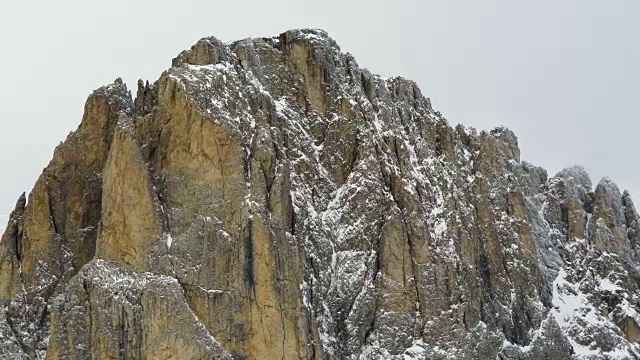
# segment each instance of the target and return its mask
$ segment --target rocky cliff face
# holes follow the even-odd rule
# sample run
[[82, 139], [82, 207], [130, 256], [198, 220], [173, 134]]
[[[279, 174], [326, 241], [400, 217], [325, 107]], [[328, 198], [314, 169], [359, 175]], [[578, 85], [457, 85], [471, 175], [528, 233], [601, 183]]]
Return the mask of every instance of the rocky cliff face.
[[0, 357], [10, 359], [634, 359], [640, 357], [640, 219], [629, 196], [605, 178], [594, 189], [586, 172], [576, 166], [551, 177], [542, 169], [521, 161], [516, 136], [505, 128], [479, 132], [459, 125], [453, 129], [413, 82], [400, 78], [384, 79], [358, 67], [357, 62], [321, 30], [295, 30], [273, 37], [225, 43], [206, 37], [174, 59], [171, 67], [153, 84], [139, 82], [135, 101], [121, 80], [95, 91], [88, 99], [81, 126], [60, 145], [29, 196], [19, 198], [0, 245]]

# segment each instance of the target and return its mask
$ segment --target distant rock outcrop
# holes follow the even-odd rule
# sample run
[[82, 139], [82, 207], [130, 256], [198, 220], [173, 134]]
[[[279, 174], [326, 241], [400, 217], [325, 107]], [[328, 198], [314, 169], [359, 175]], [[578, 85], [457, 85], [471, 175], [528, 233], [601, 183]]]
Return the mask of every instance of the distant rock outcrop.
[[139, 82], [135, 101], [121, 80], [95, 91], [87, 101], [81, 125], [59, 147], [28, 197], [19, 198], [0, 245], [0, 359], [636, 359], [640, 357], [640, 220], [629, 195], [605, 178], [594, 189], [584, 169], [575, 166], [549, 178], [545, 170], [521, 161], [516, 135], [504, 128], [479, 132], [459, 125], [453, 129], [412, 81], [399, 78], [384, 79], [363, 69], [321, 30], [292, 30], [273, 38], [247, 39], [228, 44], [209, 37], [178, 55], [156, 83]]

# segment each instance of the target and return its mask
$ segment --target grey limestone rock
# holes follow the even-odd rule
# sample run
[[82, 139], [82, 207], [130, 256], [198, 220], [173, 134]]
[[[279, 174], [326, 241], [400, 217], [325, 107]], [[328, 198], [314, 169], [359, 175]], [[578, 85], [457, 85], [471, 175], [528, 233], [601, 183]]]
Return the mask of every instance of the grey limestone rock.
[[382, 78], [363, 68], [321, 29], [291, 30], [277, 36], [225, 43], [209, 36], [178, 55], [157, 82], [139, 82], [135, 101], [121, 79], [89, 96], [81, 126], [60, 146], [26, 201], [21, 198], [0, 245], [1, 356], [6, 358], [103, 359], [633, 359], [640, 357], [640, 272], [638, 216], [630, 196], [605, 179], [594, 188], [584, 168], [571, 167], [550, 178], [545, 170], [521, 160], [516, 134], [505, 128], [479, 132], [458, 124], [454, 129], [414, 82], [401, 78]]

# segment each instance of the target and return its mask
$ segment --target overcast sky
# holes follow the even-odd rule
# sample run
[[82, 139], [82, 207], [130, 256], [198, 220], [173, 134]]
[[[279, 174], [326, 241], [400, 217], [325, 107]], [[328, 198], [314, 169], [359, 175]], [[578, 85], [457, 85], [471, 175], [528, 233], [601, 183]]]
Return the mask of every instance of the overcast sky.
[[526, 1], [500, 0], [418, 0], [218, 1], [33, 0], [4, 4], [0, 17], [0, 220], [4, 228], [3, 212], [11, 210], [20, 193], [29, 190], [51, 157], [54, 147], [79, 125], [86, 96], [94, 89], [121, 77], [132, 86], [138, 78], [156, 80], [175, 55], [205, 36], [213, 35], [225, 41], [274, 35], [291, 28], [313, 27], [326, 29], [345, 51], [354, 54], [360, 65], [384, 76], [400, 75], [418, 81], [422, 91], [453, 125], [460, 123], [485, 130], [504, 124], [518, 134], [523, 159], [547, 168], [551, 174], [571, 164], [583, 164], [590, 172], [594, 183], [606, 175], [640, 197], [640, 170], [636, 164], [636, 145], [640, 128], [638, 100], [640, 79], [640, 26], [637, 20], [640, 9], [638, 0], [548, 0]]

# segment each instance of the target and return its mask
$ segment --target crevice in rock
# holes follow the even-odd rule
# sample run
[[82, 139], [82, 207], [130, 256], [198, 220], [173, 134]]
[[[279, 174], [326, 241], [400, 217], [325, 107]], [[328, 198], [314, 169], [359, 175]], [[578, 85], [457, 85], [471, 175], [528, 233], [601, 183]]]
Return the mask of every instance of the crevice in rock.
[[250, 218], [248, 220], [245, 237], [245, 256], [244, 275], [245, 281], [248, 285], [251, 290], [255, 292], [254, 262], [253, 255], [254, 250], [253, 247], [252, 224], [253, 221], [250, 214]]
[[344, 181], [346, 182], [349, 176], [353, 171], [357, 162], [358, 158], [358, 152], [360, 144], [359, 134], [357, 133], [356, 133], [354, 142], [353, 147], [351, 150], [351, 154], [349, 154], [348, 162], [346, 167], [346, 171]]
[[[376, 293], [374, 291], [373, 300], [373, 306], [371, 320], [367, 325], [363, 341], [363, 344], [367, 344], [371, 335], [375, 330], [377, 313], [378, 307], [378, 298]], [[376, 257], [374, 261], [372, 283], [374, 287], [377, 282], [377, 277], [379, 273], [380, 269], [380, 253], [378, 250], [376, 253]]]
[[467, 322], [467, 312], [465, 309], [463, 312], [463, 317], [462, 321], [466, 332], [467, 331], [468, 333], [469, 329], [469, 324]]
[[32, 359], [35, 358], [35, 352], [25, 344], [23, 338], [19, 335], [19, 331], [17, 327], [10, 316], [7, 315], [5, 309], [5, 318], [10, 329], [11, 329], [13, 336], [23, 352], [32, 358]]
[[49, 211], [50, 217], [50, 221], [56, 235], [62, 236], [61, 232], [54, 215], [55, 211], [53, 203], [51, 199], [49, 187], [47, 185], [45, 192], [46, 192], [47, 200], [47, 204]]
[[401, 160], [399, 147], [397, 142], [397, 138], [393, 138], [393, 149], [400, 171], [403, 171], [403, 165]]
[[[316, 299], [314, 289], [315, 284], [313, 280], [316, 274], [313, 263], [313, 259], [307, 257], [306, 262], [304, 276], [308, 289], [308, 306], [303, 306], [304, 312], [307, 318], [307, 336], [309, 343], [307, 347], [310, 351], [311, 356], [310, 359], [316, 359], [316, 347], [317, 345], [313, 330], [316, 325], [315, 308]], [[310, 272], [313, 275], [309, 275]], [[309, 272], [309, 267], [311, 268]]]
[[366, 74], [363, 72], [360, 77], [360, 85], [362, 89], [362, 90], [369, 101], [372, 105], [375, 103], [375, 99], [373, 96], [373, 90], [374, 88], [372, 80], [370, 75]]
[[411, 266], [414, 278], [414, 285], [416, 301], [419, 305], [420, 310], [421, 314], [426, 308], [426, 305], [421, 297], [419, 293], [418, 286], [419, 285], [417, 264], [415, 260], [416, 254], [415, 246], [412, 237], [407, 230], [407, 239], [409, 246], [409, 250], [411, 259], [410, 259], [412, 267]]
[[280, 308], [280, 314], [282, 329], [283, 336], [282, 337], [282, 355], [281, 360], [286, 360], [286, 341], [287, 335], [285, 323], [285, 317], [283, 308], [281, 303], [279, 304]]
[[492, 286], [491, 277], [490, 263], [487, 253], [483, 250], [480, 255], [480, 263], [481, 277], [484, 287], [488, 294], [490, 299], [493, 299], [493, 290]]
[[290, 202], [289, 209], [291, 222], [289, 230], [291, 235], [294, 236], [297, 234], [296, 224], [298, 223], [297, 221], [297, 217], [293, 203], [294, 199], [292, 199], [290, 191], [289, 194]]
[[89, 322], [88, 327], [89, 335], [88, 337], [89, 341], [87, 345], [89, 347], [88, 351], [91, 352], [91, 347], [93, 343], [92, 339], [94, 332], [94, 325], [92, 307], [91, 295], [90, 290], [88, 286], [89, 281], [83, 278], [82, 283], [83, 289], [87, 298], [86, 305], [87, 303], [88, 311], [87, 318]]

